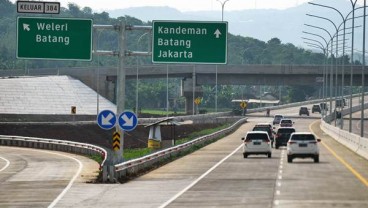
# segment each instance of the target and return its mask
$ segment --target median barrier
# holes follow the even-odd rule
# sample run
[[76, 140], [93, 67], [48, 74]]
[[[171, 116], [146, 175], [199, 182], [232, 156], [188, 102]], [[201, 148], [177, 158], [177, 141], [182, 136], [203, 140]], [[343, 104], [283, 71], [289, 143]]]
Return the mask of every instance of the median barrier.
[[125, 177], [130, 175], [134, 175], [146, 169], [149, 169], [163, 161], [170, 158], [178, 156], [183, 153], [184, 153], [194, 146], [199, 145], [212, 141], [217, 138], [225, 135], [235, 130], [241, 125], [247, 121], [247, 118], [242, 118], [229, 127], [211, 134], [203, 136], [188, 142], [169, 148], [150, 154], [140, 158], [134, 159], [115, 165], [115, 170], [116, 172], [115, 177], [118, 178]]

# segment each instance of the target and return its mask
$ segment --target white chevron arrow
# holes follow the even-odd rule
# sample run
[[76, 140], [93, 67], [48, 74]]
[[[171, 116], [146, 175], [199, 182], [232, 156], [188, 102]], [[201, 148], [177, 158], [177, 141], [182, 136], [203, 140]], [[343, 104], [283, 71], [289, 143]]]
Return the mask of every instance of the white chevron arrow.
[[114, 117], [112, 113], [109, 113], [105, 118], [102, 114], [102, 125], [114, 125], [109, 121]]
[[124, 122], [123, 126], [133, 126], [133, 122], [134, 120], [133, 115], [131, 118], [127, 118], [129, 117], [125, 114], [122, 116], [122, 120], [123, 119], [125, 123]]

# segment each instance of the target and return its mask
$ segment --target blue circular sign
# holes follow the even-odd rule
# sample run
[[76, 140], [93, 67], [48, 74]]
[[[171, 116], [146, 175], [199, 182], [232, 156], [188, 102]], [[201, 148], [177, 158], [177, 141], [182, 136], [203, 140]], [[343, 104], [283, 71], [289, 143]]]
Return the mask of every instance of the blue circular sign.
[[104, 110], [100, 112], [97, 117], [97, 122], [99, 126], [103, 129], [108, 130], [113, 129], [111, 128], [115, 127], [117, 120], [115, 113], [109, 110]]
[[124, 112], [120, 114], [118, 121], [120, 128], [126, 131], [131, 131], [135, 129], [138, 123], [138, 121], [137, 117], [133, 112], [129, 111], [124, 111]]

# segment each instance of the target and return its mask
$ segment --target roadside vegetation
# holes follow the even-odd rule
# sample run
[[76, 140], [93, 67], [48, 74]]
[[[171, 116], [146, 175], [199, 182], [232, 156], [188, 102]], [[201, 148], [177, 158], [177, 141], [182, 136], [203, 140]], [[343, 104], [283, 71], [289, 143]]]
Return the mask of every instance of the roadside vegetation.
[[[246, 65], [251, 64], [319, 65], [324, 63], [325, 58], [323, 54], [297, 47], [289, 43], [283, 43], [276, 37], [263, 41], [252, 38], [229, 34], [228, 39], [228, 64]], [[98, 58], [94, 57], [91, 62], [75, 61], [25, 60], [16, 59], [16, 29], [15, 24], [17, 15], [16, 4], [6, 0], [1, 0], [0, 5], [0, 70], [24, 70], [25, 75], [33, 69], [49, 68], [54, 69], [77, 67], [99, 67], [119, 66], [117, 57], [102, 56]], [[231, 109], [231, 99], [255, 98], [266, 92], [279, 96], [282, 103], [296, 102], [301, 101], [313, 96], [318, 97], [320, 86], [251, 86], [246, 84], [242, 86], [224, 85], [217, 86], [211, 85], [202, 86], [203, 94], [202, 101], [198, 108], [204, 113], [214, 111], [216, 99], [218, 109]], [[147, 109], [166, 109], [167, 105], [166, 99], [168, 92], [169, 102], [169, 114], [179, 113], [185, 111], [185, 100], [181, 95], [181, 84], [182, 78], [171, 78], [167, 79], [145, 79], [139, 80], [139, 105], [143, 112]], [[73, 3], [69, 3], [67, 8], [62, 8], [59, 17], [76, 18], [92, 18], [94, 24], [115, 25], [121, 21], [133, 25], [151, 25], [151, 22], [144, 22], [134, 17], [128, 16], [123, 16], [116, 18], [111, 18], [107, 12], [93, 12], [91, 8], [87, 7], [82, 8]], [[119, 45], [116, 31], [105, 30], [99, 33], [99, 49], [117, 51]], [[149, 41], [148, 34], [141, 39], [141, 44], [137, 44], [139, 38], [143, 35], [144, 31], [127, 32], [127, 46], [128, 50], [148, 51], [148, 44], [143, 43]], [[127, 79], [126, 88], [135, 90], [127, 90], [125, 107], [132, 110], [136, 104], [136, 79]], [[142, 65], [152, 64], [150, 57], [127, 57], [125, 65], [138, 67]], [[349, 57], [340, 58], [339, 62], [349, 63]], [[41, 16], [39, 15], [27, 14], [27, 16]], [[160, 115], [166, 115], [165, 111]]]
[[[232, 124], [224, 124], [224, 125], [214, 128], [209, 129], [205, 129], [201, 131], [190, 133], [187, 137], [176, 140], [175, 145], [179, 145], [195, 139], [202, 136], [210, 134], [229, 127]], [[123, 157], [125, 160], [129, 160], [142, 157], [149, 154], [153, 153], [155, 150], [148, 148], [137, 148], [135, 149], [124, 149], [123, 156]], [[201, 147], [203, 146], [196, 146], [192, 151]]]

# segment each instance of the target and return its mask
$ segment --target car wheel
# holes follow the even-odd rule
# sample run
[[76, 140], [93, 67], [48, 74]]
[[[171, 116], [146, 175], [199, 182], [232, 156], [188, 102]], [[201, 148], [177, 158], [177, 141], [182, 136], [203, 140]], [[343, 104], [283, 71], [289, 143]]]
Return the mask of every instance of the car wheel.
[[291, 156], [287, 156], [287, 159], [288, 163], [292, 163], [293, 158]]
[[272, 154], [271, 156], [271, 153], [268, 153], [268, 158], [271, 158]]
[[319, 156], [315, 156], [314, 158], [314, 162], [317, 163], [319, 163]]
[[243, 157], [246, 158], [249, 156], [247, 154], [243, 154]]
[[277, 149], [279, 149], [279, 145], [276, 144], [275, 147]]

